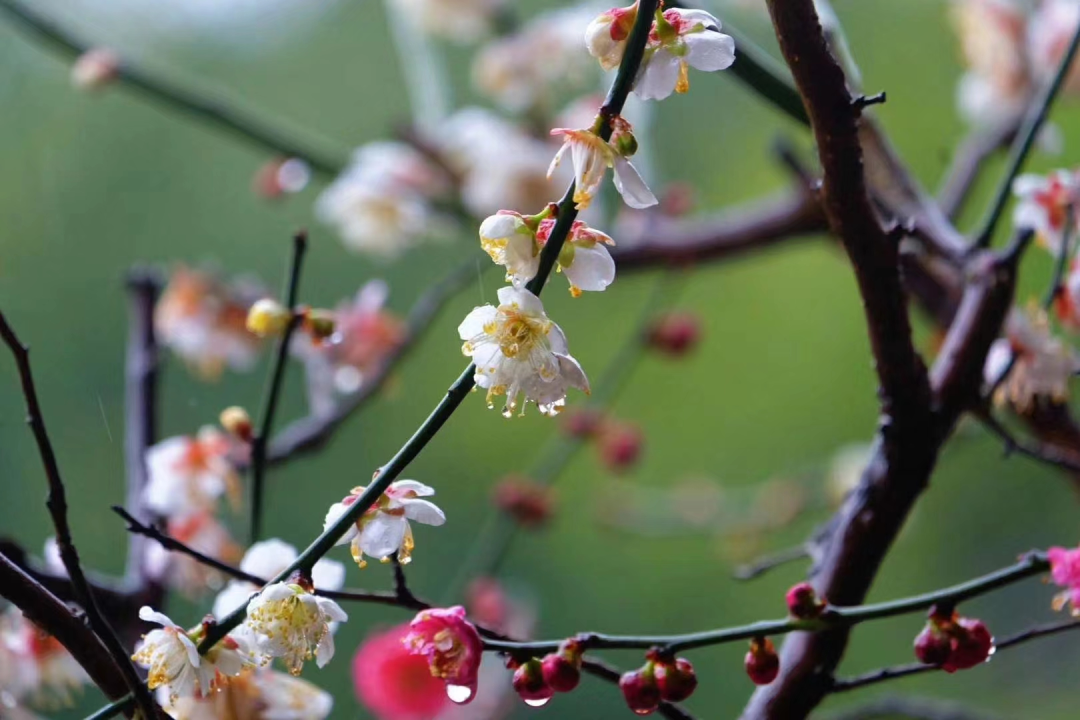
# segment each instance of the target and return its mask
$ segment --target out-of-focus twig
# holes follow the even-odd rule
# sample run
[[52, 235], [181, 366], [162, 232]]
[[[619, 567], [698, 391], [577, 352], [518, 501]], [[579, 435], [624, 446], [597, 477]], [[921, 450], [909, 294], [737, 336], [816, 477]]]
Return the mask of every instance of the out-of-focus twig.
[[748, 563], [738, 566], [733, 574], [736, 579], [744, 581], [754, 579], [782, 565], [807, 558], [809, 553], [804, 543], [793, 547], [783, 549], [760, 557]]
[[[333, 177], [343, 169], [345, 163], [339, 158], [308, 146], [264, 122], [261, 118], [264, 113], [242, 107], [234, 100], [227, 101], [183, 87], [131, 64], [122, 63], [118, 71], [117, 80], [163, 105], [242, 139], [255, 146], [278, 155], [303, 159], [314, 171]], [[43, 42], [68, 57], [75, 58], [93, 48], [92, 44], [81, 39], [21, 0], [0, 0], [0, 12], [6, 13], [16, 26], [32, 37]]]
[[826, 720], [895, 720], [902, 718], [909, 720], [998, 720], [1000, 716], [986, 713], [955, 703], [934, 699], [898, 696], [881, 698], [864, 705], [830, 715]]
[[963, 210], [980, 175], [984, 169], [989, 158], [1013, 141], [1017, 132], [1021, 116], [1018, 115], [986, 127], [978, 127], [972, 130], [954, 152], [938, 193], [938, 203], [946, 216], [954, 220]]

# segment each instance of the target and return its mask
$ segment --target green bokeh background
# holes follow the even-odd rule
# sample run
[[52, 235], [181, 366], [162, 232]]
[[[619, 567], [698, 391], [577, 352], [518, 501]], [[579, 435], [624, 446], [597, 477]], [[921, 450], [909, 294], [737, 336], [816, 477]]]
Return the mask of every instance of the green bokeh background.
[[[123, 501], [123, 366], [126, 310], [121, 278], [132, 262], [212, 261], [231, 272], [250, 271], [278, 284], [292, 229], [305, 224], [315, 229], [301, 293], [312, 304], [331, 305], [373, 276], [391, 282], [391, 305], [403, 313], [419, 293], [475, 245], [467, 231], [457, 244], [420, 249], [389, 266], [347, 253], [328, 230], [314, 224], [311, 207], [322, 182], [283, 203], [267, 204], [250, 192], [250, 179], [267, 156], [184, 117], [175, 116], [120, 87], [96, 96], [71, 91], [67, 65], [0, 21], [0, 305], [32, 347], [41, 398], [68, 485], [74, 534], [87, 565], [114, 572], [122, 568], [124, 528], [107, 506]], [[875, 385], [856, 290], [843, 255], [823, 243], [801, 243], [730, 264], [700, 268], [683, 279], [682, 305], [702, 315], [705, 340], [694, 355], [678, 362], [649, 356], [636, 367], [614, 411], [644, 427], [648, 451], [615, 492], [664, 488], [697, 476], [730, 490], [791, 473], [817, 476], [837, 447], [870, 438], [875, 424]], [[668, 536], [611, 528], [597, 520], [610, 501], [611, 479], [588, 451], [577, 456], [559, 480], [559, 512], [548, 530], [519, 538], [506, 563], [505, 579], [532, 594], [540, 610], [540, 635], [559, 636], [585, 629], [654, 633], [687, 631], [781, 615], [783, 591], [803, 573], [792, 565], [747, 585], [731, 579], [733, 544], [712, 531], [693, 530]], [[168, 76], [237, 97], [333, 152], [382, 137], [409, 114], [380, 3], [350, 0], [327, 6], [315, 21], [290, 28], [288, 17], [266, 17], [239, 42], [222, 33], [161, 36], [142, 33], [137, 17], [124, 25], [52, 0], [36, 5]], [[1061, 476], [1022, 459], [1003, 460], [997, 443], [971, 427], [944, 454], [931, 486], [881, 573], [871, 597], [879, 600], [952, 583], [1009, 563], [1023, 549], [1076, 542], [1077, 499]], [[455, 326], [469, 308], [495, 295], [498, 273], [486, 273], [454, 300], [381, 398], [346, 426], [326, 451], [270, 475], [267, 529], [300, 547], [318, 532], [326, 507], [391, 455], [419, 423], [462, 366]], [[953, 108], [959, 68], [943, 1], [836, 0], [869, 91], [888, 90], [888, 103], [876, 112], [917, 175], [932, 189], [964, 129]], [[800, 129], [774, 114], [729, 77], [695, 75], [691, 94], [659, 104], [652, 144], [660, 183], [680, 178], [693, 182], [704, 210], [755, 196], [786, 182], [768, 150], [779, 133], [806, 143]], [[475, 529], [490, 512], [489, 491], [500, 475], [529, 467], [554, 424], [535, 415], [508, 423], [472, 397], [406, 474], [435, 485], [450, 522], [442, 529], [419, 528], [411, 579], [416, 593], [437, 598], [456, 574]], [[819, 715], [884, 694], [907, 693], [967, 701], [1005, 718], [1075, 719], [1080, 654], [1075, 637], [1062, 637], [1008, 651], [986, 666], [954, 676], [931, 674], [829, 700]], [[4, 358], [0, 397], [0, 531], [37, 550], [49, 531], [40, 463], [26, 429], [12, 365]], [[596, 378], [632, 327], [655, 278], [624, 277], [606, 294], [573, 301], [558, 287], [545, 298], [549, 313], [562, 324], [580, 361]], [[164, 374], [162, 431], [167, 435], [191, 432], [231, 403], [258, 407], [266, 359], [258, 371], [203, 385], [172, 361]], [[702, 718], [735, 718], [752, 688], [741, 670], [741, 645], [693, 652], [702, 686], [687, 705]], [[352, 696], [348, 658], [369, 628], [408, 619], [393, 609], [354, 605], [337, 638], [340, 660], [305, 676], [336, 694], [335, 718], [365, 717]], [[1050, 618], [1051, 590], [1032, 580], [966, 606], [1001, 635]], [[918, 617], [859, 627], [842, 668], [846, 673], [909, 660]], [[543, 710], [517, 713], [554, 718], [619, 718], [629, 716], [614, 687], [591, 680]], [[761, 549], [786, 547], [804, 538], [827, 513], [819, 509], [758, 540]], [[1066, 140], [1066, 163], [1080, 146], [1080, 115], [1066, 102], [1054, 114]], [[1023, 295], [1038, 292], [1050, 270], [1047, 259], [1034, 252], [1024, 267]], [[299, 372], [290, 373], [281, 416], [294, 419], [304, 412]], [[388, 587], [387, 568], [349, 569], [350, 586]], [[733, 11], [731, 18], [771, 48], [764, 18], [752, 11]], [[447, 52], [459, 95], [468, 97], [467, 52]], [[195, 621], [206, 608], [177, 602], [170, 611], [180, 622]], [[641, 657], [623, 652], [610, 659], [629, 667]], [[89, 690], [80, 711], [99, 705], [97, 690]], [[519, 2], [523, 15], [554, 3]]]

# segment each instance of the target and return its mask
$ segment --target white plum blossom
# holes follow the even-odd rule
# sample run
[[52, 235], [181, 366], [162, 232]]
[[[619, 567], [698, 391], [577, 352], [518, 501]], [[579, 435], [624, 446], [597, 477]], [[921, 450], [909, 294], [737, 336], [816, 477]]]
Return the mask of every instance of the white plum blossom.
[[1080, 371], [1080, 356], [1072, 347], [1050, 334], [1047, 319], [1041, 312], [1025, 314], [1013, 309], [1006, 321], [1004, 337], [995, 341], [988, 354], [984, 370], [985, 383], [993, 386], [1007, 372], [995, 396], [996, 402], [1008, 402], [1021, 412], [1031, 411], [1040, 400], [1061, 404], [1069, 398], [1069, 383], [1073, 375]]
[[249, 720], [325, 720], [333, 709], [333, 696], [304, 680], [266, 668], [248, 669], [232, 680], [218, 691], [202, 698], [179, 698], [171, 704], [159, 689], [158, 700], [173, 720], [219, 720], [226, 718]]
[[990, 124], [1011, 118], [1023, 110], [1032, 89], [1032, 83], [1025, 44], [1026, 12], [1015, 0], [956, 0], [952, 6], [952, 15], [967, 70], [961, 79], [958, 90], [957, 103], [961, 115], [971, 123]]
[[28, 701], [34, 704], [52, 706], [71, 704], [74, 693], [89, 681], [86, 672], [60, 642], [29, 620], [16, 607], [10, 607], [0, 615], [0, 708], [6, 709], [4, 696], [16, 701]]
[[[191, 598], [198, 597], [207, 587], [220, 587], [223, 577], [221, 572], [185, 554], [171, 552], [156, 542], [147, 551], [148, 572], [172, 588]], [[203, 554], [228, 563], [235, 561], [240, 556], [240, 549], [233, 540], [227, 529], [210, 510], [167, 521], [166, 530], [170, 537]]]
[[[415, 544], [409, 520], [433, 526], [440, 526], [445, 523], [446, 517], [442, 510], [432, 502], [422, 499], [436, 494], [434, 488], [413, 480], [400, 480], [392, 483], [375, 504], [361, 515], [336, 541], [336, 545], [350, 544], [352, 557], [361, 568], [366, 566], [365, 555], [386, 562], [397, 552], [399, 562], [405, 564], [409, 562]], [[361, 486], [353, 489], [349, 496], [331, 506], [324, 521], [324, 532], [340, 519], [367, 488]]]
[[468, 314], [459, 327], [459, 334], [463, 341], [463, 354], [474, 359], [476, 385], [487, 390], [488, 407], [493, 407], [494, 397], [502, 395], [506, 397], [503, 415], [510, 418], [520, 405], [520, 397], [537, 404], [542, 414], [556, 415], [564, 405], [568, 388], [573, 387], [589, 393], [588, 381], [579, 364], [569, 353], [565, 336], [560, 328], [548, 318], [538, 297], [526, 289], [503, 287], [498, 291], [499, 307], [488, 305], [476, 308]]
[[[605, 141], [590, 129], [575, 130], [557, 127], [550, 132], [554, 136], [563, 136], [564, 143], [555, 156], [549, 168], [549, 176], [555, 171], [565, 154], [569, 151], [574, 171], [575, 185], [574, 200], [579, 211], [586, 209], [599, 189], [608, 168], [613, 168], [615, 187], [630, 208], [641, 209], [656, 205], [658, 201], [635, 168], [613, 143]], [[611, 121], [621, 126], [616, 132], [629, 133], [629, 125], [620, 119]]]
[[[614, 245], [612, 238], [603, 232], [589, 227], [582, 221], [575, 221], [559, 255], [558, 267], [570, 282], [570, 293], [576, 297], [583, 291], [603, 291], [614, 281], [616, 269], [614, 261], [606, 246]], [[538, 243], [542, 248], [546, 244], [556, 224], [555, 218], [548, 218], [540, 222], [536, 235]]]
[[279, 582], [266, 587], [248, 603], [245, 625], [257, 638], [257, 651], [268, 657], [280, 657], [292, 675], [299, 675], [305, 661], [314, 657], [319, 668], [324, 667], [334, 656], [334, 642], [330, 624], [347, 620], [347, 615], [336, 602], [328, 598], [317, 596], [300, 584]]
[[585, 30], [585, 43], [589, 54], [596, 58], [604, 70], [612, 70], [620, 65], [625, 50], [627, 39], [637, 18], [638, 8], [635, 4], [627, 7], [613, 8], [600, 14], [592, 20]]
[[360, 147], [354, 154], [351, 164], [319, 197], [316, 204], [316, 214], [322, 222], [335, 227], [347, 247], [358, 252], [367, 252], [386, 257], [394, 257], [426, 237], [435, 237], [449, 221], [430, 204], [431, 197], [446, 191], [448, 181], [444, 174], [417, 151], [403, 143], [379, 142]]
[[733, 38], [720, 32], [720, 21], [709, 13], [702, 10], [673, 9], [658, 14], [650, 34], [642, 63], [635, 80], [634, 93], [644, 100], [663, 100], [674, 92], [685, 93], [689, 88], [689, 67], [710, 73], [731, 67], [735, 59], [735, 46]]
[[[1064, 246], [1067, 234], [1077, 232], [1076, 204], [1080, 196], [1080, 184], [1075, 173], [1064, 170], [1057, 170], [1045, 176], [1029, 174], [1019, 176], [1014, 181], [1012, 189], [1018, 200], [1013, 217], [1014, 227], [1034, 229], [1039, 243], [1058, 256], [1066, 250]], [[1067, 226], [1070, 210], [1074, 215], [1071, 228]]]
[[489, 255], [496, 264], [506, 268], [507, 279], [516, 286], [520, 286], [535, 276], [538, 270], [540, 249], [534, 228], [530, 227], [523, 216], [513, 211], [502, 210], [485, 219], [480, 227], [479, 232], [482, 249]]
[[551, 152], [549, 144], [533, 137], [514, 124], [487, 110], [466, 107], [449, 118], [441, 129], [440, 148], [447, 160], [455, 169], [461, 181], [461, 200], [470, 213], [479, 216], [491, 215], [502, 208], [520, 207], [526, 208], [543, 206], [560, 192], [560, 185], [548, 175]]
[[[1080, 4], [1075, 0], [1042, 0], [1036, 6], [1027, 27], [1027, 38], [1028, 58], [1033, 76], [1041, 83], [1049, 81], [1055, 73], [1060, 62], [1066, 51], [1080, 21]], [[1071, 94], [1080, 93], [1080, 70], [1075, 62], [1066, 76], [1064, 90]]]
[[[255, 543], [248, 549], [239, 565], [240, 570], [250, 575], [265, 579], [274, 578], [290, 566], [299, 557], [295, 547], [277, 538], [273, 538]], [[232, 579], [217, 596], [213, 605], [213, 615], [220, 620], [237, 609], [246, 605], [259, 587], [243, 580]], [[339, 590], [343, 587], [345, 579], [345, 569], [343, 564], [337, 561], [323, 558], [317, 561], [312, 568], [312, 580], [316, 588], [322, 590]]]
[[205, 379], [217, 379], [226, 367], [239, 371], [251, 370], [257, 359], [261, 341], [246, 329], [245, 323], [249, 307], [266, 293], [256, 282], [244, 279], [227, 282], [212, 272], [191, 269], [181, 266], [174, 270], [154, 312], [154, 324], [160, 341], [170, 348]]
[[398, 11], [408, 13], [416, 25], [432, 35], [436, 35], [462, 43], [473, 42], [489, 31], [497, 13], [502, 10], [507, 0], [394, 0]]
[[478, 52], [473, 62], [472, 73], [474, 86], [507, 111], [520, 112], [533, 108], [550, 106], [556, 91], [571, 87], [580, 87], [590, 79], [592, 65], [581, 45], [581, 36], [594, 13], [590, 8], [567, 7], [533, 17], [519, 32], [491, 41]]
[[204, 655], [199, 655], [198, 646], [201, 632], [190, 633], [174, 623], [165, 615], [145, 606], [139, 610], [139, 617], [144, 621], [160, 624], [162, 628], [153, 630], [145, 635], [141, 644], [131, 659], [148, 670], [147, 684], [150, 689], [165, 688], [171, 702], [183, 697], [204, 697], [253, 664], [252, 650], [232, 635], [228, 635]]
[[235, 443], [230, 436], [214, 427], [206, 425], [195, 437], [179, 436], [166, 439], [149, 448], [146, 454], [146, 462], [149, 479], [143, 493], [144, 501], [149, 509], [158, 514], [173, 519], [179, 519], [213, 509], [218, 499], [227, 492], [234, 502], [239, 502], [239, 481], [230, 458]]

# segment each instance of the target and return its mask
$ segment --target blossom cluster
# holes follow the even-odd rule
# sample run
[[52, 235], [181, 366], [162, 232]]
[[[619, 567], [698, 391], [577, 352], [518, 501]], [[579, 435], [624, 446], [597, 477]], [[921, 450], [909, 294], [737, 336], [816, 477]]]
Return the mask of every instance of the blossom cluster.
[[33, 623], [16, 608], [10, 607], [0, 614], [0, 708], [9, 709], [12, 713], [21, 712], [28, 718], [34, 718], [27, 706], [49, 711], [70, 704], [74, 693], [80, 690], [89, 680], [83, 668], [58, 641]]

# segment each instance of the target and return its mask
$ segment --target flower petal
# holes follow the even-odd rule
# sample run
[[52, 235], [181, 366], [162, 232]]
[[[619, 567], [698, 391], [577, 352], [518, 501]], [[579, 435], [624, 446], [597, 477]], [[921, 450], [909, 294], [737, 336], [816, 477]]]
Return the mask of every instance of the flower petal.
[[615, 263], [608, 250], [603, 245], [597, 244], [592, 247], [577, 246], [574, 250], [574, 259], [570, 266], [563, 268], [563, 272], [572, 285], [582, 290], [589, 291], [602, 291], [614, 281], [616, 270]]
[[635, 81], [634, 92], [638, 97], [644, 100], [662, 100], [670, 96], [674, 91], [678, 80], [680, 59], [661, 47], [642, 66]]
[[440, 508], [433, 503], [425, 500], [415, 499], [411, 499], [402, 501], [406, 518], [425, 524], [435, 526], [439, 526], [444, 524], [446, 520], [446, 516]]
[[[337, 522], [348, 510], [348, 506], [341, 502], [332, 504], [329, 510], [324, 521], [324, 532]], [[349, 525], [349, 528], [336, 540], [335, 545], [341, 545], [349, 543], [357, 535], [358, 531], [355, 523]]]
[[710, 72], [726, 69], [734, 63], [735, 57], [735, 43], [732, 37], [716, 31], [706, 31], [684, 35], [683, 40], [688, 48], [686, 59], [689, 65], [699, 70]]
[[614, 184], [628, 206], [637, 209], [647, 208], [658, 204], [658, 200], [646, 184], [637, 171], [629, 161], [621, 157], [616, 157], [614, 164]]
[[403, 542], [407, 527], [407, 522], [404, 517], [392, 516], [382, 513], [378, 513], [365, 524], [361, 532], [359, 540], [361, 549], [365, 554], [380, 559], [388, 556], [399, 550]]

